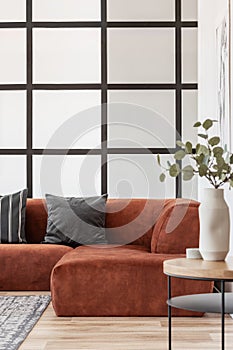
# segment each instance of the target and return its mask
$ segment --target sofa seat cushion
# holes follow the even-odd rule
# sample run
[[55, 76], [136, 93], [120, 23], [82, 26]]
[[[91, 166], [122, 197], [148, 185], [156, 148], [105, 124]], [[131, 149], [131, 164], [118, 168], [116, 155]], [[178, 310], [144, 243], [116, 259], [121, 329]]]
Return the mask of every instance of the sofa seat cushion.
[[[167, 279], [163, 272], [163, 260], [181, 257], [185, 255], [178, 255], [154, 254], [150, 253], [149, 249], [142, 246], [134, 245], [106, 248], [82, 246], [67, 254], [56, 264], [51, 276], [51, 288], [53, 305], [57, 316], [163, 316], [167, 315]], [[180, 280], [176, 279], [173, 283], [173, 294], [180, 295], [186, 293], [210, 292], [212, 287], [211, 282]], [[174, 310], [174, 315], [195, 315], [193, 313], [181, 310]]]
[[24, 291], [28, 290], [49, 290], [50, 286], [50, 275], [54, 266], [64, 254], [73, 250], [70, 247], [58, 245], [32, 244], [16, 244], [6, 245], [2, 244], [0, 247], [0, 264], [1, 268], [0, 277], [0, 290]]

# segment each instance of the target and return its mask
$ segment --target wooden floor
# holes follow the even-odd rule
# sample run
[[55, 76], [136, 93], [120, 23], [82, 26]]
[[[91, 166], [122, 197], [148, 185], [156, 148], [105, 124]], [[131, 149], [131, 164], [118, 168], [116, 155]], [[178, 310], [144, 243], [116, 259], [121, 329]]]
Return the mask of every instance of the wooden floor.
[[[96, 350], [167, 350], [167, 319], [158, 317], [74, 317], [58, 318], [55, 316], [51, 303], [19, 350], [79, 350], [83, 349]], [[196, 349], [203, 350], [208, 349], [215, 350], [220, 350], [220, 319], [219, 315], [212, 315], [208, 314], [201, 318], [173, 318], [173, 350], [192, 350]], [[226, 350], [233, 348], [233, 320], [228, 316], [226, 316]], [[0, 295], [4, 295], [37, 294], [35, 293], [17, 293], [0, 293]], [[39, 294], [49, 294], [40, 292]]]

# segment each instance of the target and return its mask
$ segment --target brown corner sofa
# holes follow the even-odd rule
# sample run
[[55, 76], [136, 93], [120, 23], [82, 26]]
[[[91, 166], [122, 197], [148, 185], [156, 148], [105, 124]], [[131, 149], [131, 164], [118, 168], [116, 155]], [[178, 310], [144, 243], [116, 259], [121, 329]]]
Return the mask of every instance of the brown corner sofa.
[[[107, 201], [106, 228], [106, 235], [110, 245], [104, 246], [81, 246], [75, 249], [66, 246], [58, 245], [40, 244], [46, 232], [47, 216], [43, 199], [28, 199], [26, 213], [26, 237], [29, 244], [0, 244], [0, 290], [9, 291], [28, 291], [51, 290], [54, 309], [58, 316], [165, 316], [167, 312], [166, 300], [167, 296], [167, 282], [166, 277], [163, 273], [163, 260], [183, 257], [187, 247], [198, 247], [199, 224], [198, 215], [198, 202], [181, 199], [156, 200], [136, 199], [111, 199]], [[173, 295], [211, 292], [213, 287], [211, 282], [180, 280], [174, 278], [172, 282]], [[180, 310], [175, 310], [173, 315], [201, 315], [196, 313]]]

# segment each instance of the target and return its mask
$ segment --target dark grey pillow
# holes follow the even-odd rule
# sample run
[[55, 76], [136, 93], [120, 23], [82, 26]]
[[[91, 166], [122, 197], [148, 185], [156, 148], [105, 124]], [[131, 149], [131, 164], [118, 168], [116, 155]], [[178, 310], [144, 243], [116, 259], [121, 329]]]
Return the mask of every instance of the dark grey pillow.
[[80, 245], [103, 244], [107, 243], [105, 237], [105, 217], [106, 209], [105, 211], [107, 195], [91, 197], [75, 198], [77, 197], [63, 197], [46, 194], [46, 201], [48, 212], [48, 218], [46, 234], [43, 243], [61, 244], [68, 245], [72, 247], [76, 247]]
[[9, 195], [0, 196], [0, 243], [26, 243], [25, 232], [25, 219], [26, 205], [27, 195], [28, 189], [23, 190]]

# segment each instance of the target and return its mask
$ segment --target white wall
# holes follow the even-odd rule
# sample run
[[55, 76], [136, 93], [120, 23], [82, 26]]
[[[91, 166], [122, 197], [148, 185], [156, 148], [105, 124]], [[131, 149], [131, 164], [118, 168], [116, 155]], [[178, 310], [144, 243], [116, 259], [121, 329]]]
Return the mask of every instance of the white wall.
[[198, 38], [198, 64], [199, 68], [198, 73], [199, 95], [198, 112], [199, 116], [203, 119], [208, 116], [217, 119], [217, 84], [216, 63], [217, 65], [216, 56], [216, 50], [215, 31], [220, 19], [227, 10], [228, 0], [199, 0], [198, 9], [198, 19], [199, 23]]
[[[199, 11], [198, 15], [199, 25], [199, 34], [198, 64], [199, 68], [198, 81], [199, 86], [198, 111], [199, 119], [203, 120], [207, 117], [214, 119], [218, 119], [217, 112], [217, 69], [216, 50], [215, 31], [221, 17], [223, 17], [228, 7], [228, 0], [199, 0]], [[225, 195], [227, 201], [230, 209], [231, 223], [233, 222], [233, 190], [229, 191], [228, 186], [226, 186]], [[199, 199], [201, 199], [201, 192], [203, 187], [210, 187], [206, 180], [199, 180]], [[233, 224], [231, 224], [231, 250], [230, 255], [233, 255]], [[232, 137], [233, 139], [233, 133], [231, 133]], [[216, 132], [218, 131], [216, 127]]]

